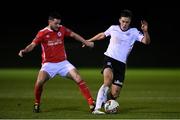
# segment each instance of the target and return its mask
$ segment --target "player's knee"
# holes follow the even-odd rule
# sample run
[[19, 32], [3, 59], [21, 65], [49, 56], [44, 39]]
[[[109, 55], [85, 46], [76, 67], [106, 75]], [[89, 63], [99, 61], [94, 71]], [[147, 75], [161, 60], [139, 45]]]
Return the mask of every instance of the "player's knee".
[[108, 76], [110, 77], [105, 76], [107, 77], [104, 77], [104, 83], [106, 86], [110, 86], [112, 83], [112, 77]]
[[108, 80], [112, 80], [113, 78], [112, 74], [106, 74], [105, 73], [104, 78]]
[[36, 84], [36, 85], [40, 86], [45, 85], [43, 84], [47, 81], [42, 79], [37, 79]]
[[80, 75], [78, 74], [76, 74], [74, 78], [74, 79], [76, 82], [80, 82], [82, 79]]
[[68, 77], [72, 79], [76, 82], [79, 83], [82, 79], [79, 73], [76, 69], [72, 69], [74, 70], [71, 70]]

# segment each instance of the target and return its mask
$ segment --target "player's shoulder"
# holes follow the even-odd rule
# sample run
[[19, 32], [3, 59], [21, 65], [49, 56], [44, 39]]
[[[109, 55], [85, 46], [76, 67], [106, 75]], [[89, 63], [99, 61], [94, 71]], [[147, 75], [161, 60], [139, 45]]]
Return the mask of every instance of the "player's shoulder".
[[44, 28], [39, 30], [38, 33], [40, 35], [44, 35], [48, 33], [54, 31], [47, 27]]
[[111, 25], [110, 28], [118, 28], [120, 26], [118, 25]]
[[139, 32], [137, 28], [133, 27], [131, 29], [130, 27], [128, 31], [134, 33]]
[[67, 28], [63, 25], [61, 25], [60, 24], [59, 29], [63, 28]]
[[111, 30], [115, 30], [119, 29], [119, 25], [112, 25], [108, 28]]
[[63, 25], [60, 25], [59, 27], [59, 31], [63, 30], [63, 31], [67, 29], [67, 27]]
[[59, 30], [61, 32], [66, 32], [64, 31], [68, 32], [71, 32], [72, 30], [67, 27], [63, 25], [60, 25]]
[[40, 30], [38, 31], [42, 33], [52, 32], [54, 30], [49, 29], [51, 28], [46, 27]]
[[138, 29], [134, 27], [133, 27], [128, 30], [132, 31], [138, 31]]
[[138, 35], [140, 34], [141, 36], [142, 34], [143, 33], [136, 28], [130, 28], [128, 31], [133, 34]]

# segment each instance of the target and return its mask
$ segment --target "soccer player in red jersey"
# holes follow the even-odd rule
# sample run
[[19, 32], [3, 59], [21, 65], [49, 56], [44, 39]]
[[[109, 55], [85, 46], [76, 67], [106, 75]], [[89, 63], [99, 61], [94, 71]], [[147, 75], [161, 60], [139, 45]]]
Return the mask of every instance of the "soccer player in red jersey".
[[27, 53], [33, 50], [37, 45], [41, 44], [42, 50], [42, 66], [40, 70], [36, 81], [35, 84], [34, 90], [35, 100], [33, 111], [37, 113], [40, 112], [40, 106], [41, 96], [43, 89], [44, 84], [49, 80], [58, 75], [69, 78], [75, 81], [79, 88], [82, 94], [85, 98], [86, 99], [91, 111], [94, 109], [94, 101], [88, 88], [88, 87], [85, 82], [81, 77], [77, 70], [67, 59], [67, 58], [64, 45], [64, 38], [67, 37], [71, 37], [81, 42], [85, 45], [89, 47], [93, 47], [93, 42], [86, 41], [83, 37], [64, 26], [60, 25], [61, 21], [61, 16], [57, 13], [52, 13], [49, 15], [48, 22], [48, 26], [38, 32], [36, 36], [30, 44], [28, 45], [23, 49], [19, 51], [19, 57], [23, 57], [24, 53]]

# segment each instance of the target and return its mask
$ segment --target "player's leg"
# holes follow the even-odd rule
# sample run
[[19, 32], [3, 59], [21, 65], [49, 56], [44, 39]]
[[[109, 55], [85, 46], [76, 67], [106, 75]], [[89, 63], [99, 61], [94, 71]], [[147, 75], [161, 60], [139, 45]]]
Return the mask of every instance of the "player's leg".
[[108, 100], [112, 99], [115, 100], [119, 97], [122, 87], [124, 79], [120, 80], [121, 78], [122, 77], [118, 77], [118, 79], [114, 79], [117, 78], [116, 74], [115, 76], [114, 74], [115, 78], [114, 77], [113, 82], [111, 86], [111, 91], [109, 91], [107, 99]]
[[125, 75], [126, 65], [124, 63], [120, 62], [116, 62], [114, 68], [114, 76], [111, 88], [111, 90], [108, 96], [108, 99], [112, 99], [116, 100], [119, 96], [124, 82]]
[[67, 77], [75, 81], [79, 88], [82, 94], [87, 101], [89, 105], [91, 111], [94, 110], [95, 104], [94, 106], [95, 102], [94, 104], [94, 99], [93, 99], [89, 89], [86, 83], [81, 77], [79, 73], [76, 68], [71, 69], [68, 73], [67, 76]]
[[58, 74], [61, 76], [70, 78], [71, 79], [76, 82], [76, 83], [78, 86], [83, 96], [84, 96], [88, 103], [91, 111], [92, 110], [93, 110], [95, 105], [94, 104], [94, 99], [92, 97], [89, 89], [85, 82], [81, 77], [78, 71], [69, 61], [66, 60], [64, 61], [59, 64], [61, 68], [61, 70], [59, 70]]
[[104, 79], [104, 83], [103, 84], [100, 88], [97, 95], [96, 105], [95, 110], [97, 110], [101, 109], [101, 108], [104, 102], [105, 103], [107, 99], [107, 94], [110, 86], [112, 82], [113, 77], [113, 73], [111, 68], [105, 68], [103, 72]]
[[47, 72], [43, 71], [39, 71], [39, 73], [36, 81], [35, 84], [34, 88], [35, 102], [33, 111], [37, 113], [40, 112], [40, 107], [39, 109], [40, 105], [41, 97], [43, 89], [43, 87], [45, 83], [49, 78], [49, 74], [48, 76]]
[[121, 91], [121, 87], [117, 85], [112, 84], [111, 89], [111, 91], [108, 97], [108, 99], [112, 99], [116, 100], [119, 96]]
[[34, 91], [35, 97], [35, 103], [36, 103], [40, 104], [40, 100], [43, 89], [43, 87], [45, 83], [49, 78], [49, 75], [44, 71], [39, 71], [39, 73], [37, 79], [35, 83]]
[[95, 106], [95, 104], [94, 106], [95, 102], [94, 99], [93, 99], [89, 89], [86, 83], [81, 77], [78, 71], [76, 70], [78, 69], [73, 68], [75, 69], [70, 70], [68, 74], [68, 77], [74, 80], [78, 86], [82, 94], [87, 101], [91, 110], [93, 110]]

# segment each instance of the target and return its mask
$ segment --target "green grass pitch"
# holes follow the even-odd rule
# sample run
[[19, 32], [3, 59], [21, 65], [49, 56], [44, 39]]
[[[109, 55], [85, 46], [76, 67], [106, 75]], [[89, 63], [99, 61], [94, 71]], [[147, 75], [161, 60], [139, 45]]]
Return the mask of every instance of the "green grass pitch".
[[[102, 115], [92, 115], [89, 111], [88, 105], [74, 82], [70, 80], [59, 77], [55, 77], [55, 78], [47, 82], [44, 88], [41, 107], [42, 111], [41, 113], [33, 113], [32, 110], [34, 96], [33, 93], [34, 84], [39, 69], [0, 69], [0, 119], [8, 119], [12, 118], [21, 119], [55, 119], [53, 118], [62, 119], [122, 119], [134, 119], [138, 118], [147, 119], [180, 119], [180, 69], [127, 69], [124, 85], [119, 98], [118, 99], [119, 105], [120, 103], [119, 113], [111, 115], [110, 114]], [[99, 88], [102, 83], [102, 76], [100, 73], [100, 69], [82, 69], [84, 68], [78, 70], [88, 85], [91, 91], [94, 98], [95, 98]]]

